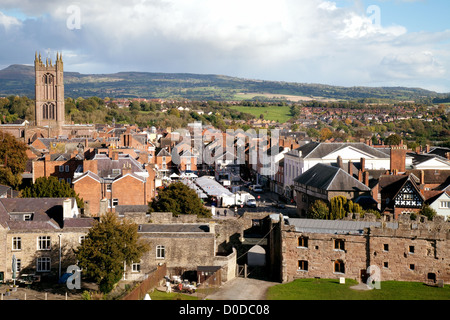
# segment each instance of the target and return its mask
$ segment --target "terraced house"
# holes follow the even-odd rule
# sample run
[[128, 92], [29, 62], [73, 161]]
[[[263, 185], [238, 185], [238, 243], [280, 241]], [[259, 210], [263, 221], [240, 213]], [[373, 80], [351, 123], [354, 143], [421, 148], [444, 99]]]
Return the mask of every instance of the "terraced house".
[[17, 262], [17, 273], [35, 274], [42, 277], [51, 276], [59, 276], [64, 273], [68, 266], [75, 263], [72, 248], [76, 248], [81, 242], [94, 222], [93, 218], [81, 218], [75, 199], [71, 198], [66, 199], [62, 198], [0, 198], [0, 281], [12, 279], [12, 260], [14, 255]]

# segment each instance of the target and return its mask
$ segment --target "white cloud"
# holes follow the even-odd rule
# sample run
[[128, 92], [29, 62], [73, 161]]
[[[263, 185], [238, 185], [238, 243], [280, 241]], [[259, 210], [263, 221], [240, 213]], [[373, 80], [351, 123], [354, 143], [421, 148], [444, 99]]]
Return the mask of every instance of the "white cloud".
[[[450, 39], [450, 31], [432, 34], [409, 33], [404, 26], [385, 26], [375, 23], [372, 15], [356, 6], [341, 8], [334, 2], [318, 0], [227, 0], [135, 0], [126, 2], [96, 1], [79, 0], [74, 3], [62, 3], [58, 1], [25, 1], [0, 0], [0, 8], [15, 8], [35, 19], [21, 22], [10, 16], [8, 21], [0, 13], [0, 25], [15, 25], [10, 30], [0, 31], [0, 39], [6, 39], [10, 53], [0, 53], [0, 60], [3, 64], [9, 59], [20, 57], [27, 63], [33, 59], [34, 51], [50, 48], [55, 51], [71, 52], [65, 56], [65, 66], [73, 71], [88, 72], [108, 72], [107, 65], [114, 71], [132, 70], [143, 71], [217, 73], [260, 79], [326, 83], [340, 85], [378, 85], [384, 82], [406, 85], [419, 77], [433, 76], [436, 81], [448, 79], [449, 56], [439, 44]], [[68, 30], [65, 23], [68, 18], [67, 7], [74, 4], [80, 7], [81, 30]], [[19, 54], [14, 54], [15, 47], [21, 50]]]
[[4, 13], [0, 11], [0, 26], [3, 26], [7, 31], [10, 27], [15, 26], [20, 26], [21, 23], [20, 22], [17, 18], [10, 16], [5, 15]]

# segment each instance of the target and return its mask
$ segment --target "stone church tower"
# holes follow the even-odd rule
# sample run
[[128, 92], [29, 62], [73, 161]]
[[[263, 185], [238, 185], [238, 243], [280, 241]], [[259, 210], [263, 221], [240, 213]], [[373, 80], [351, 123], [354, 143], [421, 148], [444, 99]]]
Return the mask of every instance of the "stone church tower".
[[45, 64], [41, 61], [41, 55], [36, 53], [35, 60], [35, 112], [36, 126], [48, 126], [53, 129], [60, 131], [65, 121], [64, 91], [63, 74], [63, 66], [62, 55], [57, 53], [55, 65], [54, 63], [53, 65], [51, 59], [47, 58]]

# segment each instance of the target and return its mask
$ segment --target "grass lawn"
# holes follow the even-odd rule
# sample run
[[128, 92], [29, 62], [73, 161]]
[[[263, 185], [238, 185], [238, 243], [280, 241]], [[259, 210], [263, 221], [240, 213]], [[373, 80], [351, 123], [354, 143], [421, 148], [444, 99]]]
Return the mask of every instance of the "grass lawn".
[[240, 112], [248, 113], [253, 115], [258, 119], [262, 113], [265, 120], [274, 120], [283, 123], [287, 122], [292, 116], [290, 114], [290, 106], [280, 106], [258, 107], [236, 106], [230, 106], [231, 109], [236, 110]]
[[149, 294], [152, 300], [198, 300], [197, 296], [196, 295], [192, 295], [184, 294], [177, 292], [173, 292], [169, 293], [156, 290], [155, 290]]
[[366, 291], [351, 289], [357, 282], [353, 280], [347, 279], [345, 284], [339, 284], [339, 279], [299, 279], [289, 283], [277, 285], [269, 288], [267, 295], [267, 300], [450, 300], [450, 286], [446, 285], [442, 288], [432, 287], [416, 282], [405, 282], [389, 281], [381, 282], [381, 288]]

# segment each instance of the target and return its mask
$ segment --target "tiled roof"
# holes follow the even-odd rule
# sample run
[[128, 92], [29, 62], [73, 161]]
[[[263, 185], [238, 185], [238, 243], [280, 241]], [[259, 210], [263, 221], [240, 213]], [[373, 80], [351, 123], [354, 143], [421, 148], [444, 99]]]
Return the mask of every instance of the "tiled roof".
[[340, 168], [324, 164], [319, 163], [295, 179], [294, 180], [295, 183], [323, 190], [332, 191], [370, 191], [370, 188], [359, 181]]

